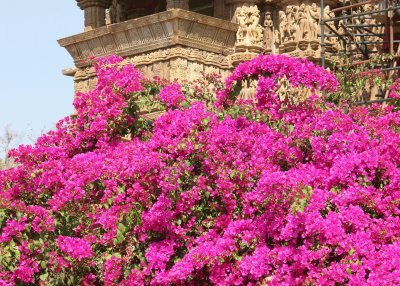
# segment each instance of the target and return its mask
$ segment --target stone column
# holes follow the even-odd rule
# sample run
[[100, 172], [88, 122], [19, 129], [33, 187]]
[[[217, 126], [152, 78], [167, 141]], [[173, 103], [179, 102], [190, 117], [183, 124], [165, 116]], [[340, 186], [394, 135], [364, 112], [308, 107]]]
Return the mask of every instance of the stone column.
[[106, 9], [110, 8], [111, 4], [112, 4], [112, 0], [76, 0], [78, 7], [84, 10], [85, 30], [86, 31], [98, 28], [106, 25]]
[[167, 10], [176, 8], [178, 9], [182, 9], [189, 10], [189, 0], [167, 0]]
[[226, 19], [225, 8], [225, 1], [223, 0], [214, 0], [214, 17], [222, 19]]

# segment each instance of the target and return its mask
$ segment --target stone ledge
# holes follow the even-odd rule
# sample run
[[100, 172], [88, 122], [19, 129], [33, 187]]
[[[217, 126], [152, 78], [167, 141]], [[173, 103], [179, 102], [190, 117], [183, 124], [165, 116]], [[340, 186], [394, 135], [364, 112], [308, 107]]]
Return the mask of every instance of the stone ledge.
[[202, 50], [219, 54], [226, 55], [233, 53], [238, 25], [227, 21], [180, 9], [172, 9], [164, 12], [127, 21], [103, 27], [73, 36], [62, 39], [58, 41], [61, 46], [66, 48], [73, 58], [76, 66], [81, 67], [90, 65], [90, 58], [114, 54], [126, 57], [150, 52], [156, 50], [180, 45], [195, 48], [199, 48]]

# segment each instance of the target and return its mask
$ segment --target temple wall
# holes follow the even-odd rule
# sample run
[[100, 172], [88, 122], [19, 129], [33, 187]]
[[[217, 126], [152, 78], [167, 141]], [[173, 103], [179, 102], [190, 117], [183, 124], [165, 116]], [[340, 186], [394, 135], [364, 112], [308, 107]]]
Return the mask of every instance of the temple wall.
[[[325, 10], [321, 11], [320, 0], [199, 0], [195, 2], [187, 0], [150, 0], [145, 2], [121, 0], [77, 0], [78, 4], [85, 12], [85, 33], [59, 40], [60, 45], [66, 48], [74, 59], [76, 70], [68, 74], [74, 76], [76, 91], [84, 91], [95, 86], [94, 70], [88, 66], [89, 58], [116, 54], [124, 57], [126, 62], [132, 62], [149, 78], [156, 76], [169, 80], [193, 80], [201, 76], [201, 72], [216, 72], [225, 77], [239, 63], [252, 58], [261, 53], [278, 53], [305, 58], [320, 64], [323, 52], [328, 63], [339, 61], [339, 53], [346, 50], [355, 58], [362, 56], [357, 45], [346, 45], [336, 37], [327, 36], [324, 42], [324, 52], [321, 43], [321, 21], [322, 17], [326, 20], [340, 15], [333, 13], [331, 9], [341, 5], [341, 1], [325, 0]], [[326, 34], [346, 34], [344, 27], [346, 20], [328, 22], [324, 29]], [[376, 43], [377, 37], [369, 37], [366, 49], [379, 52], [380, 47]], [[354, 24], [364, 23], [372, 25], [377, 24], [379, 20], [372, 17], [359, 17]], [[361, 7], [353, 13], [362, 13], [377, 9], [379, 4], [369, 4]], [[190, 7], [201, 13], [213, 14], [213, 17], [187, 11]], [[383, 27], [374, 27], [373, 31], [378, 34], [383, 32]]]
[[[228, 76], [231, 70], [226, 57], [214, 53], [186, 47], [176, 46], [178, 47], [169, 48], [125, 58], [121, 65], [133, 63], [145, 78], [151, 79], [155, 77], [171, 81], [177, 80], [190, 82], [201, 78], [203, 73], [215, 73], [220, 74], [224, 78]], [[82, 92], [93, 89], [96, 85], [95, 70], [91, 67], [82, 67], [77, 69], [74, 76], [75, 90]]]

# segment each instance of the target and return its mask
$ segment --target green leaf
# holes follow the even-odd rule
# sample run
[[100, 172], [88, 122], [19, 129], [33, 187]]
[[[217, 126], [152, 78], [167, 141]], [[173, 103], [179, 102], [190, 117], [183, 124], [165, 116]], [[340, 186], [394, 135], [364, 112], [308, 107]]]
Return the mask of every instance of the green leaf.
[[242, 260], [242, 256], [239, 256], [238, 253], [234, 252], [232, 254], [233, 258], [237, 261], [241, 261]]
[[122, 257], [120, 253], [117, 252], [112, 255], [113, 256], [117, 258], [121, 258]]
[[118, 223], [118, 227], [117, 225], [118, 231], [120, 231], [121, 233], [125, 233], [127, 229], [127, 227], [122, 223]]
[[48, 273], [47, 272], [39, 276], [40, 280], [42, 281], [46, 281], [48, 277]]
[[232, 180], [238, 172], [237, 170], [232, 170], [229, 175]]

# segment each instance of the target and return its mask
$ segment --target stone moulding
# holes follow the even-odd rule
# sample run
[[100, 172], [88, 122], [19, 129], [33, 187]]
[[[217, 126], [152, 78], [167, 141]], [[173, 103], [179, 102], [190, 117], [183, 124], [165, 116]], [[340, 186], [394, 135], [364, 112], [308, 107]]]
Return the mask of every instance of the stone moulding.
[[174, 47], [152, 52], [152, 53], [141, 55], [139, 55], [129, 58], [129, 62], [130, 62], [138, 66], [147, 65], [151, 64], [155, 62], [159, 62], [176, 58], [183, 58], [188, 60], [200, 62], [206, 65], [211, 65], [216, 66], [220, 68], [229, 69], [230, 67], [226, 57], [222, 55], [191, 48], [185, 48], [178, 46]]
[[226, 56], [233, 53], [234, 49], [238, 25], [231, 22], [180, 9], [172, 9], [167, 11], [103, 27], [59, 40], [58, 43], [70, 53], [74, 60], [76, 67], [84, 67], [90, 65], [90, 58], [105, 56], [111, 54], [115, 54], [125, 57], [129, 57], [175, 46], [180, 46], [189, 47]]

